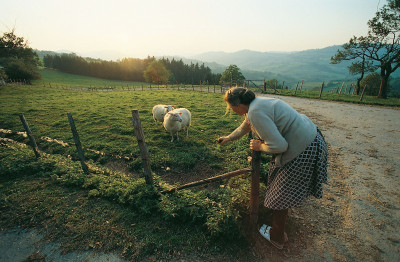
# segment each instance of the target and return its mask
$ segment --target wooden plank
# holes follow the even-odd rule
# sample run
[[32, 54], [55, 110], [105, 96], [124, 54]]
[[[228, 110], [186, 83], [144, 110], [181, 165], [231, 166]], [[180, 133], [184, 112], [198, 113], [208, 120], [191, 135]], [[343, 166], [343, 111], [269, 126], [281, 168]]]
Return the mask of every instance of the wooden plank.
[[361, 94], [360, 99], [360, 103], [363, 99], [365, 90], [367, 86], [368, 85], [364, 85], [364, 87]]
[[132, 119], [136, 135], [136, 136], [142, 159], [142, 163], [144, 168], [144, 174], [146, 182], [146, 184], [151, 185], [153, 185], [153, 181], [152, 172], [150, 164], [150, 161], [147, 147], [145, 143], [144, 134], [143, 132], [138, 110], [134, 109], [133, 111], [132, 109]]
[[343, 82], [340, 89], [339, 93], [338, 93], [340, 97], [344, 84], [344, 82]]
[[87, 165], [85, 162], [84, 153], [82, 147], [76, 127], [71, 113], [67, 113], [68, 118], [71, 129], [73, 136], [74, 141], [78, 152], [78, 156], [80, 160], [83, 171], [87, 174], [89, 173], [89, 170]]
[[252, 150], [252, 160], [251, 164], [252, 166], [251, 179], [251, 183], [250, 206], [250, 219], [249, 217], [250, 226], [252, 233], [259, 232], [257, 231], [257, 227], [259, 208], [259, 195], [260, 181], [261, 159], [261, 152]]
[[295, 93], [294, 94], [296, 95], [299, 83], [300, 82], [297, 82], [296, 89], [295, 88]]
[[324, 86], [324, 81], [321, 86], [320, 91], [319, 98], [321, 98]]
[[196, 181], [179, 186], [171, 189], [162, 191], [161, 193], [170, 193], [179, 190], [192, 187], [201, 185], [225, 179], [244, 174], [245, 173], [251, 172], [252, 169], [250, 168], [246, 168], [238, 170], [237, 170], [230, 172], [217, 176], [201, 180]]
[[23, 114], [21, 114], [23, 113], [19, 114], [20, 119], [23, 125], [29, 139], [35, 155], [37, 159], [38, 158], [40, 157], [40, 155], [36, 142], [32, 133], [27, 122]]

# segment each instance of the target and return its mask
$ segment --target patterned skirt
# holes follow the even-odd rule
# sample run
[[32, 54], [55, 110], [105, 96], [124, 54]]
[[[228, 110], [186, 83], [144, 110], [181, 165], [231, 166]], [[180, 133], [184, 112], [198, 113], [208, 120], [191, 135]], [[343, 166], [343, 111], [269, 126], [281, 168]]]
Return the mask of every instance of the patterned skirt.
[[322, 198], [323, 194], [323, 183], [327, 183], [327, 163], [328, 151], [326, 142], [319, 129], [316, 137], [314, 140], [301, 154], [291, 161], [280, 167], [275, 166], [274, 157], [272, 158], [269, 171], [266, 197], [264, 203], [265, 207], [275, 210], [280, 210], [297, 207], [301, 205], [304, 199], [311, 195], [317, 198]]

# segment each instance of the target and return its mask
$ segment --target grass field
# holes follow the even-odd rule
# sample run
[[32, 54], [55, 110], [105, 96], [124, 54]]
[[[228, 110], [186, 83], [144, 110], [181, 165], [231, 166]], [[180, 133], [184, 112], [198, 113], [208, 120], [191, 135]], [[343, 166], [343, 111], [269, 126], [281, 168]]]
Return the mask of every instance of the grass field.
[[[211, 93], [186, 90], [149, 90], [125, 91], [121, 89], [110, 92], [96, 91], [83, 91], [64, 87], [80, 84], [71, 76], [52, 71], [47, 73], [53, 83], [58, 78], [57, 86], [42, 85], [46, 78], [30, 86], [12, 85], [0, 87], [0, 135], [28, 145], [28, 140], [17, 132], [24, 131], [19, 118], [20, 112], [24, 115], [44, 156], [36, 160], [29, 147], [4, 141], [0, 143], [0, 193], [1, 229], [18, 226], [45, 228], [49, 240], [60, 240], [65, 251], [92, 249], [118, 252], [130, 261], [152, 256], [157, 258], [196, 257], [206, 259], [213, 256], [233, 259], [252, 255], [240, 230], [242, 218], [248, 217], [249, 179], [245, 176], [204, 187], [161, 196], [148, 189], [141, 177], [143, 172], [139, 151], [131, 118], [131, 110], [138, 108], [158, 191], [170, 185], [193, 181], [249, 166], [247, 157], [250, 153], [247, 137], [223, 147], [216, 145], [215, 141], [219, 136], [228, 134], [241, 123], [242, 118], [234, 114], [225, 115], [226, 106], [221, 93]], [[170, 143], [171, 137], [160, 124], [155, 125], [151, 112], [153, 105], [160, 103], [189, 108], [192, 114], [192, 125], [189, 130], [189, 137], [180, 134], [181, 141]], [[86, 157], [91, 167], [90, 174], [86, 175], [81, 171], [67, 116], [68, 111], [72, 113]], [[93, 83], [96, 79], [82, 78], [82, 82]], [[264, 171], [269, 167], [265, 158], [262, 165]]]
[[[193, 92], [189, 90], [167, 90], [163, 89], [130, 91], [116, 90], [112, 92], [95, 92], [74, 90], [58, 87], [43, 86], [38, 84], [31, 86], [9, 86], [1, 87], [0, 108], [0, 118], [1, 128], [16, 131], [24, 131], [18, 115], [23, 113], [32, 131], [38, 138], [44, 136], [63, 141], [73, 146], [73, 140], [67, 116], [68, 111], [73, 116], [83, 147], [106, 153], [104, 157], [89, 151], [85, 153], [88, 158], [103, 163], [111, 159], [106, 156], [115, 155], [137, 159], [129, 163], [135, 171], [140, 163], [140, 156], [133, 127], [131, 113], [132, 109], [138, 109], [145, 136], [146, 143], [149, 149], [152, 167], [157, 171], [168, 167], [172, 170], [191, 169], [196, 165], [206, 165], [216, 172], [240, 168], [248, 163], [239, 160], [244, 156], [239, 156], [236, 148], [244, 146], [240, 143], [234, 143], [230, 146], [221, 148], [214, 142], [219, 136], [228, 134], [243, 120], [235, 114], [229, 114], [224, 117], [226, 106], [221, 93]], [[178, 107], [188, 108], [192, 114], [192, 125], [189, 130], [188, 139], [181, 131], [179, 142], [170, 143], [171, 137], [160, 124], [156, 125], [152, 117], [152, 107], [157, 104], [172, 104]], [[39, 147], [50, 153], [60, 153], [76, 155], [74, 147], [63, 147], [57, 144], [38, 139]], [[57, 82], [61, 85], [67, 85], [71, 79], [71, 76], [52, 72], [52, 80], [58, 78], [65, 82]]]

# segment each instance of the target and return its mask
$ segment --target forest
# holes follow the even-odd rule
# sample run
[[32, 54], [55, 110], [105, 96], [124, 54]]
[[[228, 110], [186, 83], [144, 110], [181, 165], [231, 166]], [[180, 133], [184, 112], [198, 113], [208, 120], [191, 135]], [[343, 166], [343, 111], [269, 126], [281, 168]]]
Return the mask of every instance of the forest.
[[[95, 77], [112, 80], [134, 81], [145, 82], [144, 72], [150, 63], [157, 59], [149, 56], [145, 59], [133, 58], [125, 58], [121, 60], [113, 61], [107, 61], [99, 59], [85, 58], [77, 55], [73, 53], [69, 54], [64, 53], [62, 54], [48, 54], [43, 57], [43, 63], [45, 67], [58, 70], [62, 72], [87, 76]], [[222, 74], [213, 74], [210, 68], [202, 64], [184, 64], [182, 60], [163, 58], [158, 60], [162, 63], [169, 72], [169, 83], [192, 84], [206, 83], [213, 84], [217, 84]]]

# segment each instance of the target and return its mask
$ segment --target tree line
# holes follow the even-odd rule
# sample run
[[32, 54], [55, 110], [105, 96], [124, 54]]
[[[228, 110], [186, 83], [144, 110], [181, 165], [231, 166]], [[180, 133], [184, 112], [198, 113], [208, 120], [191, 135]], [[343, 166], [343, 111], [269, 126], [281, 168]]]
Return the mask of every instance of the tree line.
[[191, 63], [190, 65], [184, 64], [182, 60], [168, 59], [163, 58], [158, 60], [154, 57], [147, 57], [146, 59], [130, 58], [125, 58], [121, 60], [113, 61], [107, 61], [99, 59], [85, 58], [72, 54], [66, 54], [44, 55], [43, 62], [45, 67], [55, 69], [67, 73], [82, 75], [113, 80], [117, 80], [147, 82], [167, 84], [166, 83], [198, 84], [199, 82], [213, 84], [218, 83], [221, 75], [212, 73], [211, 69], [203, 64], [200, 65]]

